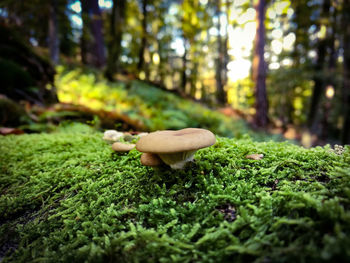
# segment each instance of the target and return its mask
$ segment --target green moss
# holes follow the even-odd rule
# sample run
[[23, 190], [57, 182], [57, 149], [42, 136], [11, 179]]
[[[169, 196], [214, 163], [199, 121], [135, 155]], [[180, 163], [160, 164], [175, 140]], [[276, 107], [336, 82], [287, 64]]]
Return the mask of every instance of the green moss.
[[[62, 129], [57, 133], [0, 137], [0, 254], [8, 250], [3, 262], [156, 262], [191, 262], [195, 261], [208, 262], [344, 262], [350, 260], [350, 147], [339, 156], [328, 147], [319, 147], [308, 150], [288, 143], [265, 142], [257, 143], [248, 138], [236, 139], [218, 138], [217, 145], [198, 151], [195, 157], [196, 161], [180, 172], [163, 168], [156, 170], [140, 165], [140, 153], [134, 150], [126, 154], [113, 153], [109, 145], [101, 139], [102, 134], [77, 126], [74, 132]], [[258, 161], [245, 158], [246, 154], [263, 153], [265, 158]]]

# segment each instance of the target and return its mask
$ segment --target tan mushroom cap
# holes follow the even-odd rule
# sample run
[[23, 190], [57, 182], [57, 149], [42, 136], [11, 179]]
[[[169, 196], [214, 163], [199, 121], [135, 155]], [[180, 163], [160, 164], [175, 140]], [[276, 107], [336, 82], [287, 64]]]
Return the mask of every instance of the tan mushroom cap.
[[136, 144], [136, 149], [141, 152], [150, 153], [171, 153], [196, 150], [213, 145], [216, 141], [215, 135], [208, 130], [196, 128], [185, 128], [187, 129], [177, 130], [178, 131], [169, 130], [159, 131], [153, 132], [141, 138]]
[[146, 166], [158, 166], [162, 164], [163, 163], [161, 159], [155, 154], [149, 153], [143, 153], [140, 159], [142, 164]]
[[135, 144], [129, 144], [118, 142], [116, 142], [112, 144], [112, 148], [114, 151], [121, 152], [127, 152], [131, 150], [135, 147]]

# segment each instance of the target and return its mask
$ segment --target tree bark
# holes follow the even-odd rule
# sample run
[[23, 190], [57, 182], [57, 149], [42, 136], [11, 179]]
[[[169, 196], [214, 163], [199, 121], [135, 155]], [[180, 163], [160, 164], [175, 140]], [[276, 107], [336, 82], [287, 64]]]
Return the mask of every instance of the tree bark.
[[91, 63], [91, 59], [88, 58], [90, 57], [89, 52], [88, 52], [90, 48], [88, 47], [90, 42], [92, 42], [90, 40], [89, 25], [88, 9], [86, 3], [86, 1], [82, 0], [80, 0], [82, 8], [81, 15], [82, 21], [83, 21], [82, 25], [82, 29], [80, 41], [80, 48], [81, 60], [84, 65], [87, 65]]
[[191, 98], [195, 98], [197, 87], [198, 73], [198, 62], [194, 61], [192, 66], [190, 78], [190, 94]]
[[98, 68], [101, 68], [105, 65], [106, 61], [104, 49], [104, 42], [102, 30], [103, 28], [101, 12], [98, 4], [98, 0], [80, 0], [82, 8], [83, 31], [81, 41], [81, 48], [82, 60], [84, 64], [92, 65]]
[[112, 14], [110, 20], [110, 36], [108, 48], [109, 54], [108, 53], [106, 76], [109, 80], [113, 80], [113, 75], [119, 71], [120, 71], [120, 56], [122, 52], [122, 48], [121, 44], [123, 31], [123, 27], [125, 19], [126, 0], [113, 0]]
[[268, 103], [266, 91], [266, 64], [264, 58], [265, 34], [265, 24], [264, 26], [266, 6], [265, 0], [259, 0], [256, 6], [257, 20], [257, 26], [255, 40], [255, 44], [253, 62], [252, 68], [253, 74], [253, 80], [255, 84], [255, 108], [256, 112], [255, 117], [255, 125], [262, 128], [266, 127], [268, 123]]
[[[325, 36], [323, 39], [319, 39], [316, 51], [317, 55], [316, 62], [314, 66], [315, 75], [313, 79], [314, 83], [314, 87], [312, 95], [311, 100], [310, 108], [308, 118], [308, 127], [315, 133], [318, 129], [318, 124], [319, 122], [317, 114], [320, 112], [320, 104], [325, 87], [324, 82], [323, 69], [325, 61], [327, 50], [328, 45], [327, 44], [327, 39]], [[322, 11], [321, 18], [328, 18], [330, 5], [330, 0], [324, 0], [322, 7]]]
[[187, 47], [187, 41], [184, 37], [184, 53], [182, 57], [182, 64], [181, 81], [181, 88], [184, 93], [186, 92], [187, 78], [186, 69], [187, 71], [187, 52], [188, 54]]
[[57, 10], [57, 0], [51, 0], [50, 6], [49, 27], [49, 48], [50, 56], [51, 60], [54, 65], [58, 64], [59, 60], [59, 42], [58, 31]]
[[[336, 86], [336, 79], [333, 77], [336, 76], [336, 70], [338, 54], [338, 50], [336, 48], [336, 36], [339, 26], [337, 22], [338, 13], [336, 9], [330, 9], [329, 12], [329, 17], [328, 15], [330, 21], [326, 36], [326, 45], [328, 52], [328, 60], [326, 64], [325, 62], [327, 68], [325, 73], [324, 84], [323, 86], [325, 87], [332, 86], [335, 90]], [[323, 107], [323, 115], [322, 129], [320, 137], [322, 140], [326, 141], [330, 133], [329, 131], [332, 126], [330, 124], [330, 118], [331, 114], [330, 113], [333, 107], [332, 98], [328, 98]]]
[[144, 66], [145, 62], [144, 59], [144, 55], [147, 44], [147, 10], [148, 0], [142, 0], [142, 22], [141, 20], [142, 32], [141, 41], [139, 53], [139, 59], [138, 63], [137, 68], [139, 72], [143, 70], [144, 70]]
[[224, 78], [224, 73], [225, 61], [224, 63], [225, 57], [225, 49], [224, 45], [228, 42], [224, 41], [224, 44], [220, 33], [221, 29], [221, 24], [220, 20], [221, 10], [221, 1], [217, 0], [216, 3], [217, 4], [216, 9], [216, 15], [218, 18], [217, 28], [218, 32], [218, 36], [217, 40], [218, 46], [218, 56], [216, 60], [216, 85], [217, 99], [220, 104], [225, 104], [227, 101], [227, 95], [224, 89], [224, 85], [225, 85], [224, 81], [225, 77]]
[[344, 34], [343, 39], [344, 58], [343, 67], [343, 93], [344, 115], [344, 120], [342, 136], [342, 144], [350, 144], [350, 0], [344, 0], [343, 15]]

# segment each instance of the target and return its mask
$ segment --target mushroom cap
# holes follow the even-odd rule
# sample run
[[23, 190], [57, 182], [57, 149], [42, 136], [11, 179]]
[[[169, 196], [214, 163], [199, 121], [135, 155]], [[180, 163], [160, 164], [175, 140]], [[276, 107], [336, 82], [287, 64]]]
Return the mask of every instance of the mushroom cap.
[[196, 150], [213, 145], [216, 141], [215, 135], [208, 130], [196, 128], [188, 128], [176, 131], [172, 130], [157, 131], [149, 134], [140, 138], [140, 139], [136, 144], [136, 149], [141, 152], [150, 153], [172, 153], [179, 152]]
[[116, 142], [112, 144], [112, 148], [114, 151], [121, 152], [127, 152], [131, 150], [135, 147], [135, 144], [129, 144], [118, 142]]
[[163, 163], [161, 159], [155, 154], [149, 153], [142, 153], [141, 158], [141, 163], [145, 166], [158, 166], [162, 164]]

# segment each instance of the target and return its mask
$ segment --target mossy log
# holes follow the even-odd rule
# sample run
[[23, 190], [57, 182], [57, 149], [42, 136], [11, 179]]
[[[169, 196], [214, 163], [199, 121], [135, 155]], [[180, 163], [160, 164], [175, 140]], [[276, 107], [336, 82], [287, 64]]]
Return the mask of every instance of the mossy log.
[[[92, 132], [82, 133], [74, 132], [0, 137], [0, 257], [5, 262], [31, 262], [35, 261], [56, 262], [282, 262], [350, 262], [350, 147], [332, 149], [328, 146], [307, 149], [287, 143], [266, 142], [258, 143], [248, 139], [241, 140], [220, 138], [214, 146], [197, 151], [193, 162], [183, 170], [175, 171], [162, 167], [156, 170], [140, 165], [140, 153], [135, 149], [126, 154], [114, 153], [109, 145], [101, 139], [103, 134]], [[245, 157], [252, 154], [262, 154], [264, 158], [253, 160]]]

